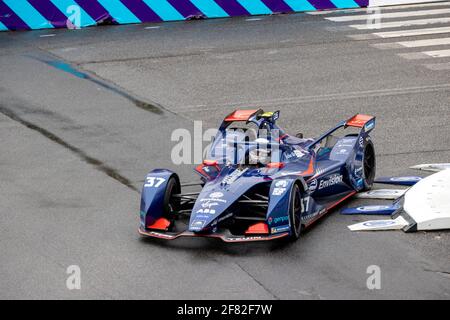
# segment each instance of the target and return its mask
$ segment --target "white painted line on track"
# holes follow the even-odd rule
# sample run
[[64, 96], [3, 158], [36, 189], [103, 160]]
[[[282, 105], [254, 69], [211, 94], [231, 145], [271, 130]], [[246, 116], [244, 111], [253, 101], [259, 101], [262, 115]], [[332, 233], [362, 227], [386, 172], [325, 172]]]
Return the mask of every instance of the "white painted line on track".
[[47, 34], [43, 35], [38, 36], [42, 38], [49, 37], [53, 37], [57, 35], [55, 34]]
[[447, 50], [440, 50], [430, 51], [422, 52], [425, 54], [434, 58], [449, 57], [450, 57], [450, 49], [445, 49]]
[[450, 17], [446, 17], [444, 18], [436, 18], [426, 19], [408, 20], [402, 21], [386, 22], [382, 22], [378, 24], [363, 24], [349, 25], [349, 27], [360, 30], [368, 30], [379, 29], [390, 28], [403, 27], [419, 25], [423, 25], [445, 23], [450, 23]]
[[147, 30], [154, 29], [158, 29], [162, 27], [160, 26], [152, 26], [148, 27], [143, 28]]
[[446, 33], [450, 33], [450, 27], [438, 27], [440, 28], [436, 28], [414, 29], [407, 30], [393, 31], [385, 32], [373, 33], [373, 36], [374, 35], [381, 38], [387, 38], [404, 37], [415, 36], [424, 35], [437, 34]]
[[401, 53], [397, 56], [410, 60], [437, 58], [450, 57], [450, 49], [446, 49], [444, 50], [427, 51], [421, 52], [405, 53]]
[[362, 15], [354, 15], [334, 17], [330, 17], [324, 18], [330, 21], [339, 22], [343, 22], [365, 20], [372, 18], [370, 17], [375, 17], [381, 19], [397, 18], [408, 17], [422, 16], [433, 15], [446, 14], [450, 13], [450, 8], [443, 9], [424, 10], [416, 11], [411, 11], [393, 12], [374, 14], [376, 13], [370, 13]]
[[431, 70], [439, 71], [444, 70], [450, 70], [450, 62], [448, 62], [446, 63], [427, 64], [424, 64], [425, 67]]
[[412, 41], [405, 41], [389, 43], [380, 43], [370, 45], [372, 46], [379, 49], [392, 49], [405, 47], [410, 48], [420, 47], [433, 46], [446, 45], [450, 45], [450, 38], [437, 38], [433, 39], [416, 40]]
[[[415, 4], [407, 5], [401, 5], [385, 7], [380, 7], [382, 11], [387, 10], [406, 9], [413, 8], [435, 7], [444, 6], [450, 5], [450, 2], [436, 2], [432, 3]], [[360, 12], [364, 12], [368, 10], [368, 8], [355, 8], [357, 9], [341, 10], [342, 9], [334, 10], [326, 10], [314, 11], [306, 12], [307, 14], [312, 15], [325, 15], [335, 13], [345, 13]], [[370, 9], [369, 7], [369, 11], [370, 13]]]
[[433, 39], [416, 40], [412, 41], [404, 41], [398, 42], [398, 44], [404, 47], [412, 48], [416, 47], [435, 46], [442, 45], [446, 45], [450, 44], [450, 38], [437, 38]]
[[431, 57], [421, 52], [414, 52], [410, 53], [400, 53], [397, 55], [405, 59], [410, 60], [427, 59], [431, 58]]
[[414, 29], [394, 31], [383, 32], [379, 32], [368, 34], [362, 34], [346, 35], [349, 37], [356, 40], [367, 40], [383, 38], [389, 38], [406, 37], [426, 35], [450, 33], [450, 27], [440, 27], [436, 28]]
[[372, 33], [369, 34], [359, 34], [347, 35], [347, 37], [348, 37], [355, 40], [369, 40], [378, 39], [380, 38]]

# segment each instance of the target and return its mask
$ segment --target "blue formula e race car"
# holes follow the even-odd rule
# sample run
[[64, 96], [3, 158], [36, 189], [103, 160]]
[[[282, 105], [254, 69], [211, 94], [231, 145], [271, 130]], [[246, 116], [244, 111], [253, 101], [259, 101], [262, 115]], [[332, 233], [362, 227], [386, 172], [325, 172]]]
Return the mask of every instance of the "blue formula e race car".
[[[167, 169], [155, 169], [147, 175], [142, 189], [140, 213], [140, 234], [151, 237], [170, 239], [187, 236], [192, 237], [215, 237], [227, 242], [259, 241], [283, 238], [297, 241], [302, 230], [308, 227], [340, 203], [360, 191], [369, 190], [372, 186], [375, 174], [375, 151], [369, 133], [375, 127], [375, 117], [358, 114], [336, 126], [315, 139], [305, 139], [301, 133], [289, 135], [276, 125], [280, 112], [265, 112], [261, 110], [236, 110], [224, 119], [209, 149], [206, 160], [195, 168], [201, 180], [197, 183], [182, 185], [177, 174]], [[194, 185], [199, 189], [194, 192], [181, 192]]]

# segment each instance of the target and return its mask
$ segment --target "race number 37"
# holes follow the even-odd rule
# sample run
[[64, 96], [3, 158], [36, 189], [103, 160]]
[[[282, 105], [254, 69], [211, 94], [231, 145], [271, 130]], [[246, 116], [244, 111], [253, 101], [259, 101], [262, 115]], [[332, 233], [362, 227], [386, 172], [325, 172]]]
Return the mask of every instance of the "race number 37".
[[148, 176], [150, 177], [146, 177], [146, 181], [145, 182], [144, 187], [153, 187], [157, 188], [167, 180], [164, 178], [158, 177], [154, 177]]
[[309, 209], [310, 197], [306, 197], [301, 199], [301, 212], [303, 213], [309, 211]]

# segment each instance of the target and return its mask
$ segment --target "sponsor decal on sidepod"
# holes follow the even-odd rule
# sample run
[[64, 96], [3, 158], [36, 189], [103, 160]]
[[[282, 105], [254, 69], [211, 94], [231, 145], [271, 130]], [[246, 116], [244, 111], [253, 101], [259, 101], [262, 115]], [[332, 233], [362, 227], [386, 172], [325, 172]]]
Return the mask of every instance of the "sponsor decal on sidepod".
[[286, 187], [288, 183], [286, 180], [277, 180], [275, 183], [275, 187]]
[[279, 196], [283, 194], [284, 194], [284, 193], [286, 190], [286, 188], [274, 188], [272, 194], [274, 196]]
[[328, 179], [321, 180], [319, 186], [319, 190], [341, 183], [343, 180], [343, 176], [339, 174], [335, 174], [327, 178]]
[[313, 179], [310, 183], [309, 185], [309, 189], [312, 193], [313, 192], [317, 189], [318, 182], [317, 184], [317, 179]]

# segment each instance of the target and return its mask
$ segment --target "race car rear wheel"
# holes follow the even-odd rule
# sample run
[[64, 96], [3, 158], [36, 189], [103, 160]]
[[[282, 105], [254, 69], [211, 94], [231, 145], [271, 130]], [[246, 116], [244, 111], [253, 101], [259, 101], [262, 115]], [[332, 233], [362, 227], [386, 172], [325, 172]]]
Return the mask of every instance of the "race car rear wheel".
[[363, 190], [366, 191], [371, 189], [373, 185], [374, 180], [376, 171], [376, 164], [375, 153], [373, 144], [371, 140], [366, 140], [364, 145], [363, 164]]
[[289, 210], [290, 232], [289, 240], [294, 241], [298, 239], [300, 235], [302, 227], [301, 221], [302, 205], [301, 206], [302, 198], [302, 193], [299, 186], [296, 182], [292, 187], [291, 194]]

